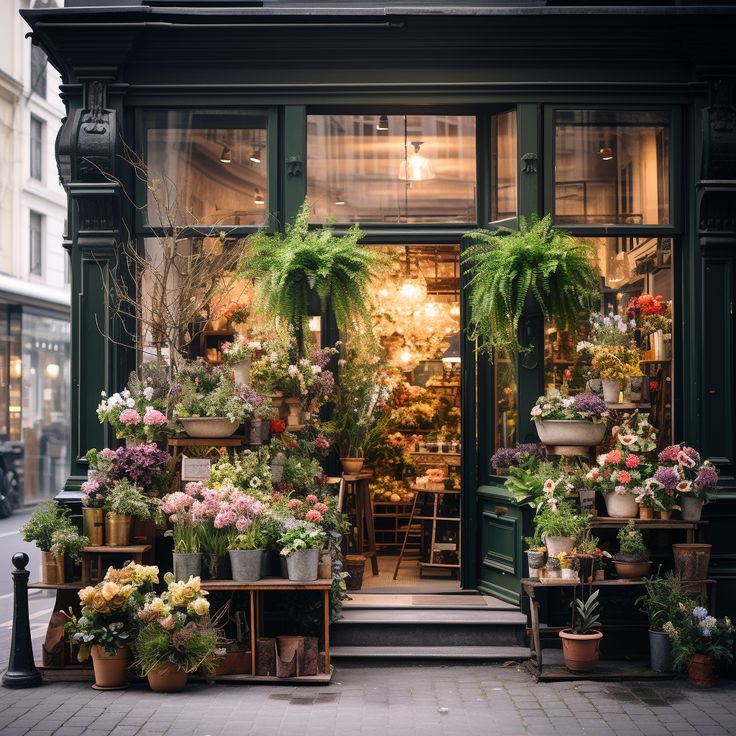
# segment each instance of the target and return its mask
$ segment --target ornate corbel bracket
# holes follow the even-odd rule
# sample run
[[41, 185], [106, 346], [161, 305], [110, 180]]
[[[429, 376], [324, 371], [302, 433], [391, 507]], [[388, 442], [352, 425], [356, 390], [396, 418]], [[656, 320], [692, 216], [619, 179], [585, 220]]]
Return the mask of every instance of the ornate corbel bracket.
[[286, 161], [287, 176], [292, 177], [301, 177], [303, 172], [303, 162], [299, 157], [295, 156], [289, 156]]
[[535, 153], [529, 152], [522, 155], [521, 159], [522, 163], [522, 172], [525, 174], [537, 174], [537, 167], [538, 155]]
[[115, 256], [120, 238], [120, 213], [121, 185], [116, 182], [100, 182], [84, 183], [74, 182], [68, 186], [69, 197], [77, 213], [77, 243], [81, 252], [89, 254], [98, 260], [106, 260]]

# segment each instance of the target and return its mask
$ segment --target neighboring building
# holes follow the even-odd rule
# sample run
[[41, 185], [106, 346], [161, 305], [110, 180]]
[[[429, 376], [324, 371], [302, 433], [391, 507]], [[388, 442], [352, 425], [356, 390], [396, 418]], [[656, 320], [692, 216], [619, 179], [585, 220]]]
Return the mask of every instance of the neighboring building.
[[48, 64], [44, 51], [25, 37], [26, 29], [18, 10], [30, 7], [56, 7], [54, 0], [38, 0], [34, 3], [14, 1], [0, 3], [0, 179], [0, 464], [0, 478], [9, 470], [8, 456], [23, 451], [24, 462], [15, 461], [19, 477], [24, 476], [22, 501], [29, 503], [55, 494], [63, 484], [68, 463], [69, 422], [70, 264], [68, 253], [62, 248], [67, 211], [66, 196], [59, 182], [53, 147], [64, 110], [59, 94], [60, 75]]

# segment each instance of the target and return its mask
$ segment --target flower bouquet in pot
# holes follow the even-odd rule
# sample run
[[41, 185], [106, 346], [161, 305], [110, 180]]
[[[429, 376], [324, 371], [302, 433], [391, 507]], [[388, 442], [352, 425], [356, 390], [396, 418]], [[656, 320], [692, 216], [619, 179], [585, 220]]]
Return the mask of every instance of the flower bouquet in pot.
[[648, 575], [651, 567], [650, 554], [645, 545], [642, 533], [637, 527], [633, 519], [618, 531], [617, 536], [619, 543], [619, 551], [613, 555], [612, 562], [620, 579], [627, 580], [638, 580]]
[[165, 534], [173, 538], [173, 572], [175, 579], [182, 580], [191, 577], [199, 577], [201, 573], [200, 539], [197, 528], [198, 521], [193, 517], [192, 508], [196, 497], [201, 489], [201, 484], [197, 482], [190, 482], [185, 485], [185, 492], [177, 491], [167, 495], [162, 500], [162, 512], [167, 515], [170, 527]]
[[733, 661], [736, 636], [733, 625], [729, 618], [717, 619], [709, 614], [706, 608], [693, 602], [679, 603], [678, 614], [662, 626], [672, 642], [673, 664], [677, 671], [687, 671], [691, 684], [703, 687], [711, 687], [716, 684], [719, 665], [728, 664]]
[[114, 482], [111, 489], [104, 502], [105, 516], [105, 529], [106, 545], [111, 546], [128, 546], [131, 542], [134, 517], [141, 519], [149, 519], [152, 514], [152, 507], [155, 503], [154, 499], [146, 496], [139, 487], [129, 480], [125, 478]]
[[199, 577], [191, 577], [185, 581], [177, 581], [169, 572], [165, 577], [168, 589], [159, 596], [152, 593], [146, 596], [144, 604], [138, 613], [140, 627], [133, 645], [135, 667], [147, 678], [151, 689], [157, 692], [179, 692], [186, 687], [189, 674], [198, 670], [210, 675], [215, 671], [218, 661], [217, 652], [222, 643], [221, 634], [210, 618], [210, 606], [206, 597], [208, 593], [202, 590]]
[[701, 462], [701, 455], [692, 447], [683, 444], [668, 446], [659, 453], [658, 458], [660, 465], [654, 477], [666, 486], [672, 494], [678, 493], [683, 521], [700, 521], [703, 505], [707, 503], [709, 494], [715, 493], [718, 483], [718, 474], [714, 465], [709, 461]]
[[42, 582], [46, 584], [60, 584], [65, 582], [65, 555], [69, 555], [75, 562], [79, 560], [81, 549], [89, 545], [89, 538], [80, 534], [70, 518], [70, 509], [54, 501], [48, 501], [37, 506], [28, 521], [21, 529], [23, 541], [35, 543], [42, 553]]
[[141, 607], [144, 593], [158, 582], [158, 568], [131, 563], [122, 569], [110, 568], [103, 580], [96, 585], [84, 588], [78, 593], [82, 608], [80, 618], [70, 615], [64, 630], [79, 647], [77, 659], [84, 662], [91, 654], [95, 675], [95, 688], [104, 690], [125, 688], [127, 683], [127, 672], [131, 658], [130, 646], [138, 630], [137, 614]]
[[592, 361], [592, 373], [602, 380], [603, 397], [607, 404], [615, 404], [620, 402], [624, 382], [627, 377], [642, 375], [639, 365], [640, 358], [638, 349], [634, 346], [615, 346], [603, 345], [595, 348]]
[[593, 393], [585, 392], [572, 397], [564, 397], [557, 389], [552, 389], [538, 399], [531, 411], [531, 416], [536, 425], [538, 435], [544, 444], [550, 446], [572, 446], [595, 447], [602, 441], [606, 430], [606, 421], [609, 413], [605, 402]]
[[604, 496], [608, 516], [615, 518], [636, 518], [639, 514], [639, 506], [636, 499], [642, 494], [644, 481], [648, 476], [650, 467], [641, 454], [628, 449], [625, 442], [627, 438], [619, 437], [615, 448], [597, 458], [598, 464], [587, 473]]
[[289, 579], [296, 581], [312, 581], [318, 579], [318, 573], [320, 552], [327, 542], [327, 535], [317, 523], [306, 520], [295, 520], [286, 530], [279, 540], [281, 547], [281, 555], [286, 558]]
[[231, 342], [223, 342], [221, 345], [221, 350], [224, 362], [233, 372], [235, 382], [247, 385], [250, 385], [250, 372], [252, 356], [258, 351], [262, 349], [262, 344], [258, 341], [248, 339], [243, 335], [237, 333]]
[[512, 468], [518, 467], [526, 462], [528, 458], [532, 457], [541, 460], [546, 459], [546, 448], [544, 444], [532, 443], [522, 443], [512, 447], [506, 447], [498, 448], [491, 457], [490, 466], [497, 475], [509, 476]]
[[[563, 657], [567, 669], [575, 673], [594, 671], [597, 666], [599, 658], [599, 647], [603, 634], [598, 628], [601, 624], [598, 612], [599, 603], [598, 601], [599, 589], [592, 592], [589, 586], [589, 595], [585, 600], [576, 597], [573, 601], [571, 627], [559, 632], [559, 636], [562, 640]], [[586, 587], [582, 585], [581, 592]]]

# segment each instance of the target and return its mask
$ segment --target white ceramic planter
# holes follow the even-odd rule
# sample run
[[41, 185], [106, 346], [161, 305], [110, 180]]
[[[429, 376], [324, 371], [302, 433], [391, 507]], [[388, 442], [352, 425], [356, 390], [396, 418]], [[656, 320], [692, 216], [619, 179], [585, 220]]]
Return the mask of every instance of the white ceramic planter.
[[623, 494], [619, 494], [613, 491], [605, 495], [605, 502], [608, 516], [618, 518], [637, 518], [639, 508], [634, 496], [629, 493]]
[[602, 379], [603, 398], [608, 403], [619, 403], [619, 398], [621, 391], [622, 384], [621, 380], [615, 379]]
[[574, 546], [575, 538], [573, 537], [544, 535], [544, 540], [548, 553], [548, 558], [555, 557], [562, 553], [567, 553], [571, 552]]
[[180, 419], [181, 424], [189, 437], [196, 438], [223, 438], [231, 436], [238, 428], [239, 422], [235, 421], [231, 421], [226, 417], [203, 417], [201, 418], [186, 418]]
[[546, 445], [559, 446], [563, 445], [593, 447], [601, 443], [605, 435], [606, 429], [606, 422], [595, 423], [591, 421], [575, 420], [540, 420], [535, 423], [540, 440]]

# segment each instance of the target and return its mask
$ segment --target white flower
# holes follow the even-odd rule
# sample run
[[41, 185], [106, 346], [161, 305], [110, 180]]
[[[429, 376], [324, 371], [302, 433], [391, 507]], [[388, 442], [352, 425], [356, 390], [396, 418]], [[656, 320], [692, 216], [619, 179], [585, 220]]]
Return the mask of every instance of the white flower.
[[121, 394], [124, 399], [126, 399], [130, 398], [131, 394], [129, 390], [128, 389], [124, 389]]
[[318, 365], [312, 365], [311, 368], [313, 374], [316, 375], [320, 374], [322, 372], [322, 368]]
[[132, 398], [128, 398], [125, 403], [128, 408], [134, 408], [135, 406], [135, 400]]
[[299, 372], [298, 367], [295, 365], [290, 365], [288, 368], [288, 374], [293, 377], [297, 376]]
[[154, 391], [153, 387], [149, 386], [147, 386], [144, 390], [143, 392], [144, 398], [148, 401], [152, 400], [154, 392]]
[[209, 611], [210, 605], [208, 601], [204, 598], [196, 598], [191, 604], [192, 609], [196, 615], [201, 616], [205, 615]]
[[535, 416], [540, 416], [542, 413], [542, 408], [538, 406], [534, 406], [531, 410], [531, 415], [537, 417]]

